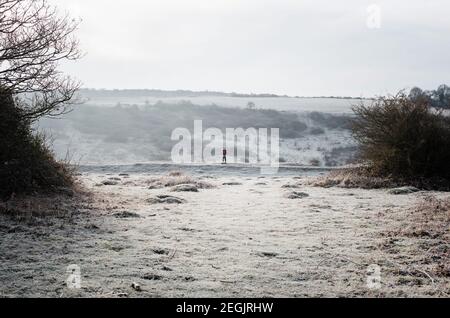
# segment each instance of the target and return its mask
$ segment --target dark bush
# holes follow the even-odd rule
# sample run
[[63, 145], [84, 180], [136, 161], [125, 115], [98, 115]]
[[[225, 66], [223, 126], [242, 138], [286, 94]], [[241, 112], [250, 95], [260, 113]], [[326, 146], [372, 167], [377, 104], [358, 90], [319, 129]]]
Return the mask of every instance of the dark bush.
[[408, 96], [409, 99], [416, 101], [420, 99], [424, 99], [433, 107], [441, 109], [450, 109], [450, 87], [444, 84], [442, 84], [435, 90], [428, 91], [424, 91], [417, 87], [412, 88]]
[[55, 160], [51, 151], [47, 148], [44, 136], [33, 133], [30, 127], [30, 122], [22, 115], [22, 111], [16, 106], [16, 102], [11, 94], [5, 92], [0, 90], [0, 199], [8, 199], [14, 194], [21, 194], [35, 192], [50, 192], [72, 185], [71, 171], [68, 166]]
[[330, 129], [350, 129], [351, 125], [351, 121], [349, 116], [345, 115], [340, 115], [323, 113], [319, 112], [312, 112], [308, 114], [308, 116], [311, 120], [320, 126], [323, 127]]
[[314, 135], [321, 135], [325, 134], [325, 130], [322, 128], [318, 127], [314, 127], [310, 129], [309, 134]]
[[353, 108], [356, 116], [353, 122], [353, 135], [360, 144], [362, 158], [368, 161], [373, 172], [380, 176], [390, 176], [412, 180], [417, 180], [423, 178], [429, 178], [450, 181], [450, 119], [442, 113], [432, 108], [425, 99], [412, 100], [401, 92], [395, 96], [379, 98], [370, 106], [359, 105]]

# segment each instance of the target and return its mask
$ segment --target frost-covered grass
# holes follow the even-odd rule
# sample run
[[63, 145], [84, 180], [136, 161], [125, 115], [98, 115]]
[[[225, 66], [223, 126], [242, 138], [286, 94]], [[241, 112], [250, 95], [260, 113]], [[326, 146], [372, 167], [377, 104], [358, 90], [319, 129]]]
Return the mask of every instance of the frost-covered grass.
[[145, 183], [150, 189], [160, 189], [169, 187], [173, 187], [179, 185], [193, 185], [199, 189], [210, 189], [214, 187], [212, 184], [202, 181], [197, 178], [177, 172], [172, 172], [165, 176], [156, 177], [146, 180]]
[[[53, 202], [63, 214], [38, 217], [29, 222], [0, 212], [0, 235], [2, 246], [0, 282], [2, 286], [0, 296], [7, 297], [272, 297], [449, 297], [449, 277], [444, 267], [449, 239], [446, 231], [448, 206], [431, 200], [424, 210], [429, 212], [422, 215], [422, 207], [417, 205], [425, 192], [394, 196], [383, 190], [374, 190], [310, 187], [305, 176], [294, 191], [305, 195], [289, 199], [294, 190], [282, 185], [298, 183], [298, 177], [265, 177], [263, 183], [258, 176], [223, 176], [214, 181], [217, 187], [197, 192], [171, 192], [171, 188], [148, 189], [144, 181], [152, 180], [156, 183], [171, 185], [182, 182], [199, 181], [179, 173], [161, 176], [132, 173], [115, 186], [94, 186], [104, 180], [105, 175], [85, 173], [80, 178], [83, 185], [92, 192], [91, 197]], [[379, 264], [382, 268], [382, 286], [378, 291], [366, 288], [367, 269], [370, 264]], [[70, 289], [65, 286], [69, 264], [79, 264], [82, 276], [82, 289]], [[17, 206], [29, 214], [38, 208], [39, 201], [45, 207], [52, 207], [52, 200], [37, 199]], [[448, 193], [429, 193], [440, 200], [448, 200]], [[183, 204], [172, 204], [165, 200], [169, 195]], [[160, 198], [161, 202], [153, 205], [152, 198]], [[137, 284], [141, 286], [140, 291], [132, 288]], [[118, 173], [110, 178], [120, 179]]]
[[366, 168], [347, 168], [333, 171], [326, 175], [322, 176], [309, 180], [309, 184], [313, 186], [322, 187], [333, 187], [352, 188], [371, 189], [390, 188], [402, 185], [394, 181], [393, 179], [389, 178], [374, 177], [368, 174]]

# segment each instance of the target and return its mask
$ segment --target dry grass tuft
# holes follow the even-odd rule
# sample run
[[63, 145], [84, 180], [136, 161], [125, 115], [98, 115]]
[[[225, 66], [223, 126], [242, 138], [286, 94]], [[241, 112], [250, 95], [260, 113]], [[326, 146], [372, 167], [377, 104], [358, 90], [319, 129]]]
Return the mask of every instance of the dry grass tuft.
[[[410, 279], [414, 277], [430, 281], [438, 291], [439, 294], [448, 295], [450, 288], [449, 280], [450, 276], [450, 196], [442, 200], [428, 194], [418, 205], [413, 208], [406, 211], [404, 215], [401, 215], [401, 221], [395, 225], [392, 229], [382, 234], [386, 239], [384, 244], [380, 246], [385, 252], [398, 262], [404, 270], [400, 272], [404, 279]], [[409, 256], [406, 258], [402, 258], [398, 256], [404, 254]]]
[[171, 177], [180, 177], [184, 174], [180, 171], [172, 171], [167, 174]]
[[391, 175], [387, 176], [381, 176], [370, 167], [368, 166], [355, 166], [357, 167], [344, 168], [330, 172], [329, 174], [309, 180], [308, 185], [312, 186], [329, 188], [332, 187], [353, 188], [370, 189], [385, 189], [408, 186], [412, 186], [422, 190], [429, 190], [448, 191], [450, 186], [445, 179], [435, 178], [425, 178], [421, 177], [409, 178], [405, 178], [395, 177]]
[[356, 168], [347, 168], [333, 171], [326, 175], [310, 180], [308, 184], [312, 186], [329, 188], [330, 187], [354, 188], [371, 189], [390, 188], [403, 185], [390, 178], [384, 177], [378, 177], [372, 176], [370, 172], [368, 172], [368, 168], [362, 167], [358, 167]]
[[146, 181], [147, 186], [151, 189], [160, 189], [169, 187], [173, 187], [179, 185], [184, 185], [188, 184], [196, 186], [199, 189], [210, 189], [215, 187], [211, 184], [203, 181], [201, 181], [196, 178], [190, 176], [184, 175], [180, 172], [175, 173], [171, 172], [169, 175], [150, 179]]
[[399, 231], [400, 234], [409, 237], [426, 237], [445, 240], [450, 243], [450, 199], [442, 200], [438, 199], [431, 195], [427, 195], [420, 204], [409, 212], [409, 218], [412, 222]]
[[76, 185], [74, 189], [62, 189], [56, 193], [24, 195], [13, 196], [8, 200], [4, 201], [0, 201], [0, 214], [19, 221], [30, 221], [36, 218], [41, 218], [52, 217], [61, 218], [70, 217], [74, 212], [78, 212], [84, 205], [89, 205], [92, 201], [91, 193]]

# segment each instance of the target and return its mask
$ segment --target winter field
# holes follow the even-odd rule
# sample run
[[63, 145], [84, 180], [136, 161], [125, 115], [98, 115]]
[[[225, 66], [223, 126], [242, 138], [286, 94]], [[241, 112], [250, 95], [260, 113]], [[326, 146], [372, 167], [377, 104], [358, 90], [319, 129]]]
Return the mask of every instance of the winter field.
[[[0, 297], [414, 297], [448, 297], [450, 292], [449, 270], [449, 249], [450, 195], [444, 192], [430, 192], [407, 189], [350, 189], [343, 183], [329, 188], [320, 181], [337, 168], [353, 162], [358, 151], [349, 129], [351, 100], [334, 99], [254, 98], [255, 108], [248, 109], [249, 98], [203, 97], [150, 100], [146, 98], [111, 100], [103, 98], [91, 99], [60, 119], [46, 119], [38, 123], [39, 129], [50, 134], [53, 148], [59, 158], [69, 159], [78, 166], [78, 191], [63, 189], [60, 196], [15, 197], [0, 206]], [[170, 151], [174, 144], [170, 137], [173, 129], [180, 127], [192, 128], [193, 120], [202, 119], [205, 127], [280, 128], [280, 167], [276, 175], [262, 175], [259, 166], [243, 162], [229, 165], [211, 164], [182, 165], [171, 162]], [[78, 285], [72, 286], [74, 274]]]
[[[393, 194], [387, 190], [371, 190], [315, 187], [313, 182], [323, 171], [285, 171], [278, 176], [262, 176], [252, 171], [235, 168], [217, 173], [207, 167], [186, 168], [161, 165], [160, 173], [155, 173], [156, 165], [152, 165], [149, 173], [137, 172], [136, 167], [84, 168], [79, 177], [82, 189], [81, 194], [48, 198], [43, 197], [19, 198], [0, 207], [9, 211], [0, 215], [0, 282], [0, 297], [290, 297], [400, 297], [423, 296], [448, 297], [450, 286], [448, 275], [448, 255], [445, 250], [449, 229], [433, 228], [433, 218], [419, 219], [426, 213], [425, 206], [450, 198], [448, 193], [424, 192]], [[71, 289], [66, 286], [71, 264], [80, 269], [80, 288]], [[379, 278], [371, 281], [373, 266], [380, 269]], [[177, 168], [177, 172], [167, 173], [171, 168]]]

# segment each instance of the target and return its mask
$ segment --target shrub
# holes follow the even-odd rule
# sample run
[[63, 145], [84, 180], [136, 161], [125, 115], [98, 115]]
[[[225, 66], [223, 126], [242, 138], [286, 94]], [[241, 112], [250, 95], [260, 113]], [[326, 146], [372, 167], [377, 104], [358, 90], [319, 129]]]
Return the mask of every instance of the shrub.
[[380, 177], [373, 175], [371, 170], [364, 166], [359, 167], [345, 168], [332, 171], [326, 175], [311, 179], [308, 184], [313, 186], [329, 188], [331, 187], [354, 188], [370, 189], [391, 188], [403, 185], [403, 184], [386, 177]]
[[45, 136], [33, 133], [30, 127], [30, 123], [22, 113], [21, 109], [17, 107], [16, 102], [10, 93], [0, 90], [0, 195], [0, 199], [8, 199], [14, 194], [19, 194], [46, 191], [54, 191], [60, 188], [67, 187], [72, 185], [72, 176], [71, 171], [68, 166], [55, 160], [52, 153], [46, 145]]
[[308, 114], [308, 116], [315, 124], [320, 126], [321, 127], [331, 129], [350, 129], [351, 123], [349, 116], [345, 115], [340, 115], [330, 114], [318, 112], [312, 112]]
[[325, 130], [322, 128], [318, 127], [314, 127], [310, 129], [309, 133], [312, 135], [321, 135], [325, 134]]
[[321, 165], [321, 161], [318, 159], [311, 159], [309, 163], [310, 163], [311, 166], [318, 167]]
[[353, 121], [353, 135], [360, 145], [361, 157], [369, 163], [375, 175], [399, 177], [404, 179], [433, 178], [450, 181], [450, 123], [450, 119], [441, 112], [432, 109], [429, 103], [424, 99], [412, 100], [401, 92], [394, 96], [378, 98], [371, 106], [360, 105], [353, 108], [356, 117]]

